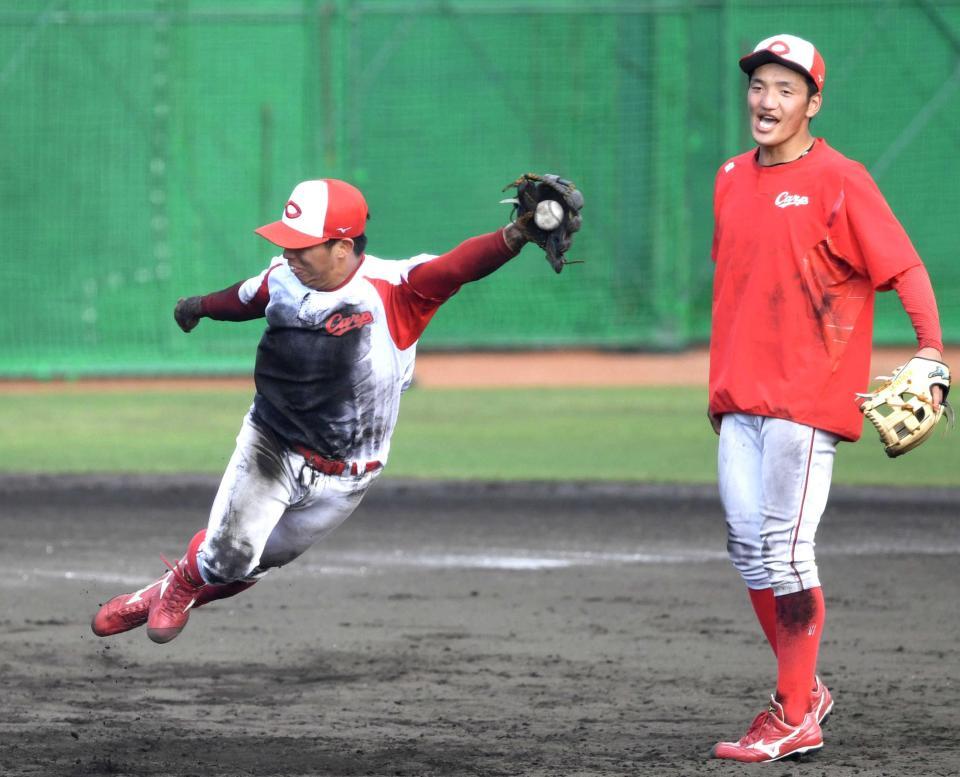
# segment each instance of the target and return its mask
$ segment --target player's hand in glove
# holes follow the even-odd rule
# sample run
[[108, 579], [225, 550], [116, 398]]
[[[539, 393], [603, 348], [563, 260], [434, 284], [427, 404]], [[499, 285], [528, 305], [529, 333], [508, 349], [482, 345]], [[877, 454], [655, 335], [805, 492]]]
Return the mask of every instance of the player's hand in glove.
[[895, 370], [892, 376], [879, 378], [884, 381], [874, 392], [857, 395], [865, 400], [860, 407], [866, 418], [875, 426], [888, 456], [896, 457], [911, 450], [929, 438], [940, 418], [946, 412], [951, 422], [953, 418], [952, 408], [947, 404], [946, 399], [950, 384], [950, 371], [946, 364], [939, 360], [917, 355]]
[[[581, 228], [582, 220], [581, 213], [584, 203], [582, 194], [571, 181], [549, 174], [539, 175], [527, 173], [505, 187], [504, 191], [512, 187], [516, 188], [516, 198], [501, 200], [514, 206], [513, 223], [527, 241], [535, 243], [545, 251], [547, 259], [557, 274], [561, 272], [565, 264], [571, 263], [564, 258], [564, 254], [570, 249], [574, 233]], [[547, 200], [557, 201], [564, 212], [558, 225], [551, 229], [542, 229], [536, 222], [537, 205]]]
[[180, 298], [175, 306], [174, 315], [177, 324], [183, 331], [188, 333], [197, 326], [198, 322], [203, 316], [201, 310], [201, 297], [197, 296], [185, 298]]

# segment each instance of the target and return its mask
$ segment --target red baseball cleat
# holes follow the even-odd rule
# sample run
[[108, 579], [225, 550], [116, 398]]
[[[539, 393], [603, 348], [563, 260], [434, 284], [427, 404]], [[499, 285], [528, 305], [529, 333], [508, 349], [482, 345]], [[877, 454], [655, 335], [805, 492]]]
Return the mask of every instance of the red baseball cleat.
[[744, 736], [738, 742], [720, 742], [713, 748], [713, 757], [751, 763], [776, 761], [791, 756], [797, 756], [820, 749], [823, 745], [822, 732], [813, 711], [808, 712], [799, 726], [792, 726], [784, 721], [783, 707], [772, 697], [770, 705], [766, 711], [757, 716]]
[[811, 694], [811, 710], [814, 714], [818, 723], [821, 727], [825, 724], [830, 715], [834, 705], [831, 693], [817, 675], [815, 678], [815, 687]]
[[164, 579], [173, 573], [167, 572], [164, 576], [133, 593], [126, 593], [115, 596], [100, 608], [93, 618], [91, 625], [93, 631], [97, 636], [104, 637], [128, 631], [146, 623], [151, 602], [157, 595]]
[[[91, 625], [94, 633], [102, 637], [110, 636], [137, 628], [147, 623], [150, 605], [157, 596], [165, 579], [171, 576], [173, 572], [168, 572], [162, 577], [145, 587], [133, 593], [126, 593], [114, 597], [100, 608], [94, 617]], [[195, 609], [215, 600], [231, 597], [250, 587], [257, 581], [241, 581], [220, 585], [205, 585], [201, 590], [192, 608]]]
[[[190, 575], [193, 580], [200, 579], [195, 560], [197, 550], [205, 537], [205, 529], [194, 536], [186, 555], [176, 566], [155, 581], [135, 592], [115, 596], [100, 608], [93, 618], [91, 625], [93, 632], [98, 636], [104, 637], [135, 629], [147, 623], [151, 607], [163, 592], [168, 591], [178, 573], [177, 569], [181, 567], [187, 559], [193, 559]], [[223, 598], [228, 598], [240, 593], [255, 584], [257, 580], [233, 582], [221, 585], [202, 584], [192, 605], [193, 609]], [[177, 635], [186, 621], [186, 616], [177, 630], [167, 637], [170, 626], [161, 624], [158, 614], [157, 633], [149, 636], [157, 642], [168, 641]], [[188, 604], [180, 615], [185, 615], [190, 606]]]
[[200, 574], [197, 564], [197, 553], [205, 535], [205, 531], [200, 531], [192, 539], [184, 556], [173, 566], [163, 559], [172, 572], [162, 578], [158, 593], [150, 603], [147, 621], [147, 632], [150, 639], [158, 643], [165, 643], [175, 638], [185, 626], [189, 617], [189, 610], [196, 604], [201, 590], [205, 584]]

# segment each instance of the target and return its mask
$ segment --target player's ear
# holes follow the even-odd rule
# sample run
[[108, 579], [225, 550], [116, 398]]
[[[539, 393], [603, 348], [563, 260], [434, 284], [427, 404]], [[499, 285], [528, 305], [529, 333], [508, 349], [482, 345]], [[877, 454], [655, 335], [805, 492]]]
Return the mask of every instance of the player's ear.
[[338, 239], [335, 245], [335, 250], [338, 258], [343, 258], [352, 252], [354, 244], [353, 238]]
[[818, 113], [822, 104], [822, 93], [818, 91], [811, 96], [808, 101], [808, 105], [805, 114], [808, 119], [813, 119]]

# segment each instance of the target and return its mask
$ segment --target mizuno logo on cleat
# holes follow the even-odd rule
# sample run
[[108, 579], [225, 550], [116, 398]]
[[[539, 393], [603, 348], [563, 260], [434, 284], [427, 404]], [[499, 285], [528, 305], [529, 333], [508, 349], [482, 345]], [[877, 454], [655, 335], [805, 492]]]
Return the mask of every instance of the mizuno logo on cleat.
[[126, 603], [127, 604], [132, 604], [143, 600], [143, 594], [144, 594], [159, 583], [164, 581], [154, 581], [154, 582], [144, 587], [133, 593]]
[[792, 740], [798, 737], [801, 731], [797, 730], [792, 732], [787, 736], [769, 743], [758, 742], [754, 743], [753, 747], [758, 750], [768, 755], [773, 759], [779, 757], [782, 749], [786, 745]]

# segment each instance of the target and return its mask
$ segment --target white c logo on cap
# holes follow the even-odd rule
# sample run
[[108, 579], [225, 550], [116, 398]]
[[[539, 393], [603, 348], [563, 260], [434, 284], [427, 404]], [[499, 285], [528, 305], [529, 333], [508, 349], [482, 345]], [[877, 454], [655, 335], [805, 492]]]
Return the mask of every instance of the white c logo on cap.
[[291, 200], [285, 205], [285, 216], [289, 219], [293, 219], [297, 218], [303, 214], [299, 206]]
[[768, 46], [768, 50], [773, 53], [782, 56], [790, 53], [790, 48], [787, 43], [780, 40], [776, 40]]

